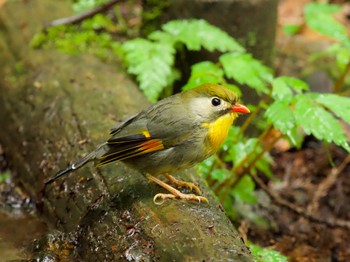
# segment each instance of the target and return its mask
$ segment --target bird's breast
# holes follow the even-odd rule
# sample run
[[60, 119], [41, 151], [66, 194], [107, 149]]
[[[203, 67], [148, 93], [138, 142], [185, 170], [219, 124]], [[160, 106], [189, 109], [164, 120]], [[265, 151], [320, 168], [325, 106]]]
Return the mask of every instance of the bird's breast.
[[203, 126], [207, 128], [208, 128], [207, 138], [208, 144], [209, 142], [210, 150], [211, 154], [215, 153], [226, 138], [227, 137], [230, 126], [232, 125], [235, 118], [235, 114], [233, 113], [229, 113], [220, 117], [216, 120], [214, 122], [208, 123], [204, 123]]

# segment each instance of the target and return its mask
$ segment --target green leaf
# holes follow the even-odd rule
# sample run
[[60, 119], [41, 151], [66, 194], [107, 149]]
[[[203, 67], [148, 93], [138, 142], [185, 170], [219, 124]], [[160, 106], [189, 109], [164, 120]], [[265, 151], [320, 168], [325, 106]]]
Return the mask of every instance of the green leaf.
[[240, 164], [246, 157], [249, 153], [251, 153], [255, 148], [255, 154], [257, 154], [262, 151], [260, 146], [257, 147], [256, 144], [260, 141], [256, 138], [251, 138], [244, 142], [242, 141], [237, 141], [236, 143], [232, 144], [229, 150], [229, 157], [226, 159], [233, 161], [234, 165], [236, 166]]
[[[228, 136], [227, 137], [222, 146], [222, 149], [225, 151], [229, 150], [232, 146], [242, 139], [242, 133], [240, 136], [240, 128], [237, 126], [232, 125], [229, 130]], [[229, 161], [233, 159], [225, 159], [225, 161]]]
[[215, 162], [215, 156], [212, 156], [201, 162], [196, 165], [196, 169], [198, 174], [205, 178], [209, 175], [211, 175], [210, 173]]
[[190, 89], [206, 83], [221, 83], [225, 82], [223, 77], [224, 73], [222, 69], [217, 66], [213, 63], [208, 61], [204, 61], [193, 65], [191, 68], [191, 74], [190, 79], [189, 79], [187, 84], [181, 89], [185, 90], [189, 90]]
[[348, 97], [343, 97], [338, 95], [332, 94], [319, 94], [316, 100], [328, 109], [334, 112], [337, 116], [341, 118], [349, 124], [350, 124], [350, 98]]
[[241, 89], [237, 86], [233, 84], [225, 83], [224, 82], [224, 86], [232, 91], [238, 96], [240, 96], [238, 97], [242, 96], [242, 94]]
[[252, 204], [257, 202], [257, 200], [256, 196], [254, 192], [255, 186], [255, 184], [251, 177], [247, 175], [245, 175], [239, 182], [231, 191], [230, 194], [234, 197], [237, 202], [244, 203], [248, 203]]
[[83, 21], [81, 25], [81, 28], [84, 30], [88, 30], [95, 29], [93, 30], [108, 29], [113, 29], [115, 28], [115, 24], [110, 18], [106, 16], [101, 14], [96, 14], [98, 15], [95, 15], [91, 18]]
[[175, 42], [178, 40], [174, 36], [166, 32], [158, 30], [155, 31], [149, 34], [147, 38], [154, 41], [159, 42], [165, 43], [171, 45], [175, 45]]
[[308, 3], [305, 7], [304, 11], [307, 23], [310, 28], [320, 33], [336, 39], [346, 44], [348, 43], [348, 39], [347, 30], [345, 26], [336, 21], [332, 15], [337, 12], [342, 8], [338, 5], [322, 3]]
[[218, 50], [222, 52], [235, 51], [244, 51], [244, 48], [239, 44], [230, 36], [227, 33], [203, 20], [175, 20], [167, 23], [162, 26], [162, 30], [171, 36], [170, 37], [158, 32], [150, 35], [149, 38], [153, 40], [169, 42], [179, 42], [185, 44], [188, 49], [196, 51], [201, 49], [202, 47], [210, 51]]
[[272, 157], [267, 153], [265, 153], [256, 163], [256, 168], [263, 173], [268, 177], [271, 178], [273, 176], [270, 165], [273, 161]]
[[11, 177], [11, 173], [7, 172], [3, 172], [5, 173], [0, 173], [0, 184], [7, 180], [7, 179]]
[[339, 48], [338, 52], [336, 53], [336, 57], [337, 65], [341, 71], [342, 71], [346, 70], [346, 66], [350, 63], [350, 51], [348, 47], [341, 47], [343, 48]]
[[193, 65], [191, 68], [191, 75], [187, 83], [182, 89], [183, 91], [188, 90], [203, 84], [210, 83], [215, 83], [224, 85], [227, 88], [231, 90], [237, 94], [239, 96], [241, 96], [241, 90], [235, 85], [227, 83], [226, 82], [224, 78], [224, 73], [222, 69], [215, 64], [211, 62], [207, 61], [205, 61]]
[[253, 58], [251, 54], [245, 53], [226, 53], [228, 54], [221, 55], [219, 59], [224, 69], [226, 75], [241, 84], [246, 84], [250, 87], [255, 89], [259, 93], [268, 93], [267, 83], [271, 82], [273, 78], [271, 69], [265, 66], [259, 61]]
[[[225, 211], [232, 221], [233, 220], [237, 220], [238, 215], [237, 211], [234, 207], [233, 198], [231, 197], [226, 197], [224, 201], [223, 206], [225, 210]], [[219, 200], [221, 196], [219, 192], [218, 196]]]
[[140, 84], [140, 88], [149, 99], [154, 102], [158, 99], [160, 94], [166, 86], [170, 85], [174, 79], [174, 72], [172, 69], [174, 62], [174, 55], [175, 51], [173, 47], [169, 45], [151, 42], [143, 39], [139, 38], [125, 42], [122, 47], [125, 53], [125, 59], [128, 65], [128, 72], [135, 75]]
[[107, 2], [107, 0], [77, 0], [79, 1], [75, 1], [72, 6], [74, 13], [80, 13], [91, 9], [99, 5], [103, 4]]
[[230, 177], [231, 173], [226, 169], [217, 169], [219, 168], [215, 169], [211, 172], [211, 177], [214, 179], [219, 181], [220, 182], [224, 181], [225, 180], [229, 177]]
[[300, 149], [304, 140], [304, 134], [300, 128], [297, 127], [299, 126], [296, 126], [290, 130], [287, 134], [287, 138], [289, 139], [290, 143], [298, 149]]
[[350, 152], [350, 147], [348, 143], [348, 140], [342, 127], [337, 119], [320, 105], [316, 103], [316, 101], [305, 95], [297, 95], [296, 100], [294, 114], [296, 121], [304, 130], [306, 134], [310, 134], [314, 135], [317, 139], [326, 141], [327, 142], [333, 142], [338, 145]]
[[248, 242], [247, 244], [250, 249], [252, 254], [256, 261], [263, 262], [286, 262], [288, 261], [288, 257], [284, 256], [277, 251], [264, 248], [261, 247]]
[[295, 119], [288, 100], [287, 99], [283, 100], [277, 100], [271, 104], [265, 112], [265, 116], [270, 124], [271, 122], [275, 128], [279, 130], [284, 134], [287, 134], [291, 132], [291, 131], [295, 126]]
[[301, 80], [291, 77], [282, 76], [282, 77], [275, 78], [272, 83], [272, 88], [273, 86], [272, 92], [272, 96], [276, 99], [285, 99], [292, 96], [293, 92], [292, 93], [293, 90], [298, 93], [299, 93], [304, 90], [309, 90], [309, 88], [307, 84]]
[[282, 28], [283, 32], [288, 35], [291, 36], [295, 35], [300, 31], [301, 27], [300, 25], [288, 24], [290, 25], [284, 25]]
[[280, 78], [277, 78], [273, 80], [272, 87], [273, 87], [272, 91], [272, 95], [274, 99], [281, 99], [292, 96], [292, 91], [291, 89], [284, 80]]
[[335, 56], [336, 58], [337, 65], [340, 70], [340, 71], [344, 71], [346, 68], [346, 67], [350, 61], [350, 51], [348, 46], [345, 46], [338, 43], [336, 43], [332, 45], [324, 52], [320, 54], [323, 55], [325, 55], [333, 57]]

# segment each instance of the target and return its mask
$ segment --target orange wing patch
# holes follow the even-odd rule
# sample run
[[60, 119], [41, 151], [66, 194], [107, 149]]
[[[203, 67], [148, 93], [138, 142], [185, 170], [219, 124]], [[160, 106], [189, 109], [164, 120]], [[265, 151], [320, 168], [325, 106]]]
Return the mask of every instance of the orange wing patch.
[[164, 149], [164, 145], [160, 139], [151, 139], [149, 133], [143, 132], [142, 134], [134, 135], [129, 136], [120, 138], [112, 139], [108, 140], [106, 144], [110, 147], [110, 150], [98, 159], [97, 167], [100, 167], [106, 165], [115, 161], [119, 161], [131, 158], [153, 152], [158, 151]]
[[162, 143], [160, 139], [153, 139], [141, 144], [139, 150], [146, 154], [147, 153], [148, 153], [164, 149], [163, 143]]

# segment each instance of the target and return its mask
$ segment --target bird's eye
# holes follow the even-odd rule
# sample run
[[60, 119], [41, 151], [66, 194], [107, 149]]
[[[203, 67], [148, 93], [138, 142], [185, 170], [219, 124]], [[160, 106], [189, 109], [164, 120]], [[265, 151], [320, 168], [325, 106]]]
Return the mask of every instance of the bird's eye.
[[213, 98], [212, 98], [211, 102], [213, 106], [219, 106], [221, 104], [221, 100], [219, 98], [215, 97]]

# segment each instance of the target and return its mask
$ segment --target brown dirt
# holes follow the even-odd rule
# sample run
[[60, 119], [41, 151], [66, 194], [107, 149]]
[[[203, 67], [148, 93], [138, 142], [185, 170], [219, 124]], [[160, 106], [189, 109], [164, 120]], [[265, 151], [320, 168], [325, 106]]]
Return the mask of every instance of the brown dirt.
[[[334, 179], [330, 179], [331, 175], [348, 155], [345, 151], [331, 144], [327, 150], [323, 144], [312, 139], [307, 140], [303, 150], [274, 153], [275, 165], [273, 172], [280, 181], [267, 183], [271, 191], [276, 192], [280, 198], [302, 208], [305, 214], [309, 213], [323, 220], [332, 222], [345, 221], [350, 222], [350, 181], [348, 176], [350, 169], [349, 163]], [[291, 261], [350, 261], [350, 227], [339, 227], [311, 221], [304, 216], [299, 215], [284, 207], [272, 201], [270, 205], [263, 205], [264, 211], [261, 211], [271, 227], [267, 229], [258, 228], [246, 222], [246, 232], [250, 241], [275, 249], [288, 256]], [[331, 165], [330, 156], [335, 167]]]

